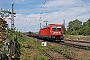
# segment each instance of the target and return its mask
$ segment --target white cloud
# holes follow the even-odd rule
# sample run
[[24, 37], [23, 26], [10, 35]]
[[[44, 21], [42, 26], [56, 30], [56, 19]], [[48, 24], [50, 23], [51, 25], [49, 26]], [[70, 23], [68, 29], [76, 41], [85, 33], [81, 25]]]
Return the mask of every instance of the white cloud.
[[[64, 19], [65, 20], [66, 24], [67, 25], [69, 21], [73, 20], [78, 19], [83, 22], [87, 21], [90, 17], [90, 11], [89, 13], [90, 10], [89, 5], [82, 5], [85, 4], [83, 1], [79, 2], [81, 0], [67, 0], [69, 1], [65, 0], [52, 0], [54, 1], [50, 0], [52, 1], [48, 1], [44, 4], [46, 5], [43, 5], [44, 8], [42, 9], [41, 7], [40, 11], [41, 9], [46, 11], [42, 11], [47, 13], [45, 13], [39, 14], [41, 13], [37, 14], [28, 14], [30, 15], [17, 14], [17, 17], [15, 19], [15, 25], [17, 28], [17, 29], [25, 31], [27, 30], [28, 31], [32, 30], [30, 31], [39, 31], [39, 30], [40, 25], [39, 27], [40, 20], [39, 22], [41, 16], [42, 21], [49, 20], [48, 21], [48, 23], [58, 23], [62, 24]], [[37, 8], [34, 9], [36, 9], [41, 6], [42, 8], [42, 3], [41, 5], [38, 5]], [[45, 25], [45, 24], [46, 23], [42, 22], [42, 26]], [[56, 11], [52, 11], [55, 9], [56, 9]], [[29, 13], [29, 9], [27, 12]], [[48, 12], [51, 11], [53, 12]], [[75, 4], [77, 5], [74, 5]]]
[[74, 0], [67, 0], [69, 1], [65, 0], [54, 0], [52, 1], [53, 0], [50, 1], [45, 3], [45, 7], [55, 7], [63, 5], [70, 5], [76, 3], [76, 1]]

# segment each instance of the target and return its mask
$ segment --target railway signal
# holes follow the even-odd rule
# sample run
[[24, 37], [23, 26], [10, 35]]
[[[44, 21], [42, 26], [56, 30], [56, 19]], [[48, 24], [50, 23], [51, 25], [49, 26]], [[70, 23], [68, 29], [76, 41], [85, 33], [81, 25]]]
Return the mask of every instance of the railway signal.
[[14, 4], [13, 2], [12, 7], [11, 18], [12, 18], [11, 21], [11, 28], [14, 29], [14, 17], [16, 16], [13, 16], [17, 13], [14, 12]]
[[9, 14], [11, 14], [11, 18], [9, 18], [11, 21], [11, 28], [14, 28], [14, 17], [17, 17], [13, 15], [17, 14], [14, 12], [14, 2], [12, 5], [12, 11], [11, 13], [10, 9], [4, 10], [1, 8], [0, 7], [0, 12], [1, 18], [7, 19], [5, 18], [9, 17]]

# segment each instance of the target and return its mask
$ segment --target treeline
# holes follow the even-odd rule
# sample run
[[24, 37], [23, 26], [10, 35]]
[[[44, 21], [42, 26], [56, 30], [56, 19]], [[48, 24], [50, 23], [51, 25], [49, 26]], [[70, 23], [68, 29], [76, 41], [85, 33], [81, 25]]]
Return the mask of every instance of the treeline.
[[82, 23], [83, 22], [77, 19], [74, 20], [69, 22], [68, 24], [68, 28], [66, 30], [64, 26], [63, 25], [63, 29], [65, 33], [65, 34], [76, 35], [90, 35], [90, 17], [87, 21]]

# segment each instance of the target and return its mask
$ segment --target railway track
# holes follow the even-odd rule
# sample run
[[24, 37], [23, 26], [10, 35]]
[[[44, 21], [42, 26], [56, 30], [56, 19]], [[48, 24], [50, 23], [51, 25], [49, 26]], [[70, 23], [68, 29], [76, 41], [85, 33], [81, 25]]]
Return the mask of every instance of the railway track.
[[75, 44], [67, 43], [63, 42], [65, 43], [60, 42], [61, 45], [69, 46], [72, 47], [82, 49], [86, 50], [90, 50], [90, 46], [84, 46]]
[[90, 42], [88, 41], [89, 42], [85, 41], [82, 41], [78, 40], [77, 42], [77, 40], [65, 39], [64, 41], [66, 42], [60, 42], [59, 44], [72, 47], [85, 50], [90, 50]]
[[[56, 51], [50, 50], [50, 47], [41, 47], [45, 49], [39, 49], [41, 48], [37, 47], [42, 53], [43, 51], [43, 54], [49, 58], [51, 60], [70, 60], [70, 59], [65, 57], [61, 54], [60, 54], [59, 50], [58, 52]], [[39, 40], [38, 39], [34, 38], [31, 39], [34, 39], [36, 42], [38, 40], [39, 43], [40, 43], [44, 40]]]
[[[51, 60], [55, 60], [55, 58], [50, 55], [46, 50], [42, 50], [43, 53]], [[40, 50], [38, 46], [37, 48]]]
[[[44, 54], [48, 57], [49, 57], [50, 60], [76, 60], [76, 59], [70, 56], [63, 56], [63, 52], [56, 50], [50, 50], [50, 47], [51, 47], [48, 43], [49, 47], [44, 47], [49, 49], [43, 50], [42, 50]], [[42, 41], [43, 40], [39, 40], [40, 44]], [[49, 50], [53, 53], [53, 54], [50, 53]], [[38, 46], [37, 48], [39, 49]], [[52, 55], [54, 55], [55, 53], [55, 56]], [[36, 40], [37, 40], [37, 39], [36, 38]], [[58, 55], [58, 56], [57, 57], [57, 55]]]
[[90, 42], [90, 41], [78, 40], [66, 39], [65, 40], [65, 41], [69, 41], [81, 43], [85, 43], [89, 44]]
[[[74, 58], [69, 55], [68, 56], [64, 56], [65, 58], [58, 58], [61, 59], [65, 59], [66, 58], [66, 60], [78, 60]], [[63, 55], [63, 52], [59, 50], [52, 50], [55, 52], [61, 55]], [[49, 47], [47, 48], [51, 47], [50, 43], [49, 45], [48, 43]]]
[[85, 41], [81, 41], [73, 40], [74, 41], [70, 40], [66, 40], [65, 38], [64, 42], [58, 42], [60, 43], [54, 42], [58, 44], [67, 46], [76, 48], [86, 50], [90, 50], [90, 42]]
[[[69, 41], [69, 43], [65, 41], [65, 42], [61, 42], [56, 44], [64, 45], [64, 46], [69, 46], [70, 47], [86, 50], [90, 51], [90, 45], [89, 46], [81, 45], [79, 43], [84, 43], [88, 45], [90, 43], [86, 41], [76, 41], [76, 40], [72, 41], [72, 42], [76, 42], [76, 44], [75, 43], [73, 44], [73, 43], [71, 43], [71, 40], [66, 40]], [[65, 56], [66, 58], [70, 60], [78, 60], [70, 56]], [[62, 55], [63, 54], [61, 51], [54, 50], [56, 52]], [[78, 42], [80, 42], [78, 43]]]
[[[85, 43], [85, 44], [89, 44], [90, 42], [87, 42], [87, 41], [77, 41], [77, 40], [73, 40], [72, 42], [71, 40], [65, 40], [65, 42], [60, 42], [60, 43], [53, 42], [53, 43], [60, 44], [60, 45], [69, 46], [69, 47], [78, 48], [78, 49], [89, 50], [90, 51], [90, 46], [84, 46], [84, 45], [80, 45], [79, 43]], [[64, 58], [58, 57], [59, 59], [56, 59], [51, 54], [44, 50], [43, 52], [46, 54], [46, 56], [48, 56], [50, 58], [50, 60], [60, 60], [60, 59], [64, 59]], [[76, 59], [70, 56], [65, 56], [67, 59], [66, 60], [76, 60]], [[62, 55], [62, 52], [61, 51], [55, 50], [54, 51], [57, 53]], [[74, 43], [73, 42], [76, 42], [76, 44]], [[43, 40], [40, 40], [42, 42]], [[46, 41], [45, 39], [44, 41]], [[39, 40], [39, 39], [36, 39]], [[78, 42], [80, 42], [78, 43]], [[48, 40], [47, 40], [48, 41]], [[68, 41], [68, 42], [67, 42]]]
[[43, 49], [44, 54], [50, 58], [50, 60], [55, 60], [55, 58], [53, 57], [48, 53], [44, 50]]
[[[74, 57], [66, 56], [67, 59], [72, 60], [77, 60], [73, 58]], [[64, 54], [60, 51], [54, 51], [57, 52], [60, 54]]]
[[[55, 55], [53, 58], [52, 54], [49, 53], [45, 51], [44, 52], [50, 59], [51, 60], [75, 60], [75, 59], [68, 56], [69, 57], [64, 57], [60, 51], [54, 51], [53, 55], [54, 54], [58, 53], [57, 54], [55, 58]], [[57, 57], [57, 55], [58, 55], [58, 56]]]
[[[42, 50], [42, 51], [45, 55], [46, 56], [51, 60], [75, 60], [73, 58], [65, 57], [59, 52], [58, 51], [54, 51]], [[52, 53], [51, 54], [51, 52], [52, 52]]]
[[[89, 45], [90, 42], [84, 41], [82, 41], [78, 40], [80, 41], [75, 40], [65, 39], [64, 42], [60, 42], [56, 44], [58, 44], [67, 46], [76, 48], [86, 50], [90, 50], [90, 43]], [[44, 40], [47, 41], [49, 40]]]

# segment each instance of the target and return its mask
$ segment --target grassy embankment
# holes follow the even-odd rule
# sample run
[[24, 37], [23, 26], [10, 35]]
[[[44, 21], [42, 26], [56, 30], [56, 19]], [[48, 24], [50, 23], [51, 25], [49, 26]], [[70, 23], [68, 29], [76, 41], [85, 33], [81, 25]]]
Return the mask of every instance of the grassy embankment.
[[37, 40], [36, 42], [35, 40], [28, 37], [21, 35], [23, 36], [18, 38], [18, 42], [20, 43], [21, 47], [20, 52], [21, 50], [21, 53], [20, 60], [48, 60], [49, 58], [44, 55], [42, 51], [43, 51], [44, 48], [42, 48], [41, 43], [40, 44]]
[[[66, 49], [68, 48], [61, 46], [63, 47], [58, 47], [57, 49], [57, 46], [53, 46], [47, 45], [47, 47], [46, 48], [42, 47], [40, 42], [34, 39], [24, 36], [23, 35], [23, 39], [21, 36], [20, 40], [18, 40], [21, 46], [21, 57], [20, 55], [21, 60], [49, 60], [49, 58], [45, 56], [45, 53], [44, 55], [43, 50], [51, 51], [55, 50], [63, 52], [62, 53], [62, 55], [66, 57], [72, 55], [72, 52], [71, 52], [67, 50]], [[39, 48], [39, 49], [38, 50], [38, 48]], [[48, 50], [47, 49], [48, 47]]]
[[[41, 43], [38, 41], [34, 39], [30, 38], [19, 33], [16, 33], [17, 34], [17, 40], [20, 45], [19, 50], [20, 49], [21, 55], [20, 55], [20, 60], [49, 60], [49, 58], [43, 53], [43, 50], [45, 50], [46, 49], [41, 46]], [[80, 58], [79, 58], [79, 56], [78, 57], [74, 55], [77, 55], [77, 54], [79, 55], [79, 53], [81, 52], [81, 50], [78, 50], [76, 49], [76, 50], [75, 49], [73, 50], [72, 48], [66, 46], [60, 46], [58, 47], [56, 45], [51, 46], [47, 45], [47, 48], [49, 46], [49, 50], [53, 51], [52, 50], [58, 50], [58, 51], [61, 51], [63, 56], [67, 57], [67, 56], [71, 56], [78, 59], [83, 59], [82, 57], [82, 54], [83, 54], [83, 50], [81, 55]], [[69, 36], [68, 35], [64, 37], [70, 37], [70, 38], [74, 38], [73, 36]], [[85, 51], [84, 53], [89, 53]], [[85, 59], [89, 59], [89, 58], [86, 58], [84, 59], [85, 60]], [[76, 38], [76, 37], [75, 37]], [[75, 50], [75, 51], [74, 51]], [[88, 54], [87, 54], [88, 55]]]
[[[67, 47], [63, 47], [57, 48], [57, 46], [53, 46], [47, 45], [47, 47], [46, 48], [41, 46], [41, 43], [37, 40], [30, 38], [26, 36], [22, 35], [21, 38], [19, 35], [18, 42], [20, 43], [21, 49], [20, 48], [21, 53], [20, 60], [49, 60], [49, 58], [43, 53], [43, 49], [44, 50], [50, 51], [57, 50], [62, 52], [62, 55], [66, 57], [67, 56], [72, 55], [72, 52], [69, 51], [65, 49]], [[48, 50], [47, 49], [48, 47]]]
[[[43, 50], [45, 50], [45, 48], [41, 46], [41, 43], [34, 39], [25, 36], [20, 37], [19, 40], [18, 40], [21, 46], [21, 56], [20, 56], [21, 60], [49, 60], [49, 58], [45, 56], [45, 54], [43, 53]], [[59, 46], [55, 45], [52, 43], [51, 47], [50, 45], [47, 45], [48, 48], [49, 48], [49, 50], [53, 51], [53, 50], [61, 51], [63, 56], [67, 57], [67, 56], [70, 56], [75, 58], [79, 60], [81, 59], [82, 60], [83, 59], [83, 60], [89, 60], [90, 59], [90, 56], [89, 56], [90, 53], [89, 53], [89, 51], [83, 51], [83, 50], [75, 49], [76, 48], [68, 47], [68, 46], [61, 46], [59, 45]], [[67, 36], [71, 38], [75, 38], [76, 39], [78, 37], [79, 39], [82, 39], [83, 38], [84, 39], [84, 36], [81, 38], [79, 36]], [[88, 37], [87, 39], [89, 39], [89, 37], [88, 36], [85, 36], [85, 37]], [[83, 55], [84, 53], [85, 55]], [[40, 48], [38, 49], [38, 48]], [[66, 37], [66, 36], [65, 36]], [[85, 38], [86, 39], [86, 38]]]

